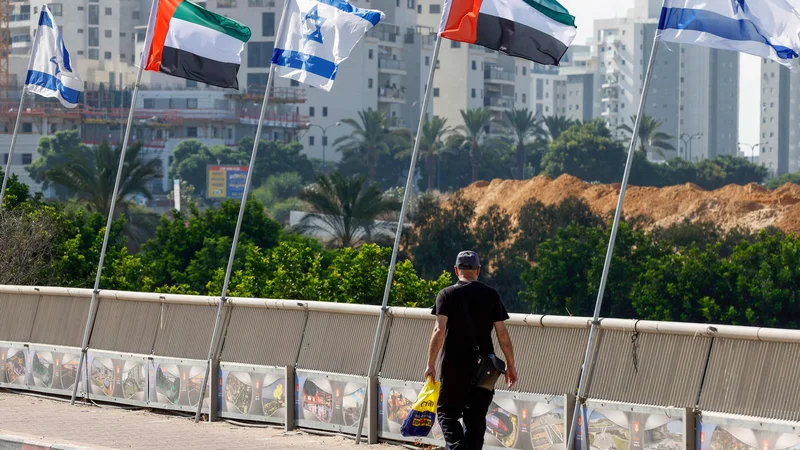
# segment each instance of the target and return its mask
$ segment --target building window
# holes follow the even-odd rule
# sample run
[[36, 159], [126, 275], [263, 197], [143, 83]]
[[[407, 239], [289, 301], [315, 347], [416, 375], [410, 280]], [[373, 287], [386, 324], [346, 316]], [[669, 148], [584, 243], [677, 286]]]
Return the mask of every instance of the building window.
[[99, 60], [99, 49], [93, 48], [95, 49], [89, 49], [88, 52], [88, 59], [95, 60]]
[[429, 7], [429, 13], [432, 14], [440, 14], [441, 12], [441, 5], [437, 3], [438, 4], [430, 4]]
[[471, 66], [472, 70], [477, 70], [477, 62], [473, 60], [471, 63]]
[[457, 41], [451, 41], [451, 48], [459, 48], [461, 47], [461, 43]]
[[99, 45], [99, 28], [94, 27], [90, 27], [89, 29], [88, 38], [88, 46], [93, 47], [98, 47]]
[[471, 96], [472, 98], [476, 98], [477, 96], [476, 89], [472, 88], [471, 91]]
[[293, 87], [298, 87], [299, 85], [299, 81], [295, 80], [290, 80], [290, 86]]
[[84, 51], [83, 50], [79, 50], [78, 49], [77, 54], [80, 56], [84, 55]]
[[310, 117], [314, 117], [315, 115], [315, 107], [309, 107], [309, 115]]
[[323, 117], [327, 117], [328, 115], [328, 107], [322, 107], [322, 115]]
[[422, 12], [422, 5], [420, 4], [418, 5], [417, 6], [417, 13], [421, 14]]
[[112, 53], [110, 52], [104, 52], [104, 59], [108, 60], [112, 59]]
[[84, 29], [80, 28], [77, 31], [78, 34], [82, 34], [84, 33]]
[[248, 42], [247, 47], [248, 57], [247, 55], [248, 67], [255, 68], [265, 68], [269, 67], [274, 47], [274, 42]]
[[236, 8], [237, 6], [237, 0], [217, 0], [217, 8]]
[[527, 68], [524, 66], [523, 66], [522, 70], [522, 74], [524, 77], [527, 73]]
[[48, 6], [53, 16], [62, 16], [63, 14], [63, 7], [62, 3], [49, 3]]
[[105, 38], [112, 38], [113, 34], [112, 30], [105, 30], [104, 33]]
[[155, 99], [144, 99], [144, 109], [155, 109]]
[[522, 96], [522, 103], [526, 103], [527, 101], [527, 95], [523, 93]]
[[368, 80], [368, 89], [372, 89], [373, 87], [373, 80], [374, 79], [370, 78]]
[[369, 49], [368, 52], [368, 59], [373, 59], [373, 55], [374, 55], [373, 49]]
[[430, 64], [430, 58], [429, 56], [425, 56], [424, 61], [425, 61], [425, 65], [427, 68]]
[[187, 109], [197, 109], [198, 107], [198, 100], [195, 98], [188, 98], [187, 101], [187, 106], [186, 104]]
[[135, 22], [136, 21], [140, 20], [140, 11], [133, 11], [132, 14], [132, 18]]
[[186, 82], [185, 86], [188, 88], [196, 88], [198, 85], [197, 81], [191, 80], [186, 80]]
[[407, 0], [407, 5], [408, 9], [413, 9], [415, 7], [415, 3], [414, 0]]
[[268, 77], [268, 73], [249, 73], [247, 76], [247, 83], [248, 89], [255, 88], [259, 90], [263, 90], [267, 83]]
[[99, 5], [89, 5], [88, 15], [88, 19], [89, 25], [99, 25]]
[[82, 6], [78, 6], [77, 9], [79, 11], [84, 11], [84, 7]]
[[[32, 123], [28, 122], [23, 122], [22, 125], [22, 132], [25, 133], [32, 133], [33, 131]], [[7, 159], [8, 159], [7, 155], [6, 158]]]
[[106, 7], [105, 10], [105, 15], [108, 16], [112, 15], [112, 8]]
[[22, 155], [21, 153], [22, 159], [22, 164], [25, 165], [30, 165], [32, 162], [32, 154], [30, 153], [23, 153]]
[[434, 87], [433, 92], [433, 96], [435, 97], [439, 97], [439, 96], [440, 91], [439, 88]]
[[310, 146], [314, 146], [315, 144], [315, 140], [314, 136], [309, 136], [309, 144]]
[[198, 127], [194, 126], [190, 126], [192, 127], [187, 127], [187, 137], [198, 137]]
[[263, 12], [262, 15], [262, 36], [270, 37], [275, 35], [275, 13], [271, 12]]

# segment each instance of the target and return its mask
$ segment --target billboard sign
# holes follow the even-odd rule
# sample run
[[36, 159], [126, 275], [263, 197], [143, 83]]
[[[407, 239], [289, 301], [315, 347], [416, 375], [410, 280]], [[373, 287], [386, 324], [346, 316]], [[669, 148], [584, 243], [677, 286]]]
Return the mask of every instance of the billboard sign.
[[207, 171], [207, 198], [220, 200], [229, 199], [236, 199], [240, 200], [243, 198], [246, 179], [248, 172], [248, 166], [232, 165], [209, 165]]

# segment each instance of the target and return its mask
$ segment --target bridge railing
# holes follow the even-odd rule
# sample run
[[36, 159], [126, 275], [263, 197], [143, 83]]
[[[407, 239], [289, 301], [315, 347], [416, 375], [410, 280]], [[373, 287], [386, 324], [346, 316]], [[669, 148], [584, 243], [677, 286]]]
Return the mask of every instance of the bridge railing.
[[[569, 424], [589, 328], [589, 318], [513, 314], [507, 324], [514, 343], [520, 379], [513, 391], [498, 389], [487, 419], [486, 448], [543, 448], [564, 443], [570, 426], [579, 427], [579, 448], [588, 448], [587, 443], [626, 442], [630, 447], [695, 449], [710, 441], [721, 448], [739, 443], [757, 448], [775, 448], [776, 441], [800, 443], [800, 392], [796, 381], [800, 366], [800, 331], [715, 325], [608, 319], [602, 319], [587, 400], [578, 424]], [[308, 301], [232, 298], [226, 306], [220, 342], [219, 362], [214, 360], [203, 410], [213, 417], [243, 419], [354, 434], [362, 402], [368, 402], [367, 434], [372, 442], [382, 439], [403, 440], [398, 429], [420, 389], [433, 317], [427, 309], [391, 308], [383, 335], [379, 376], [371, 380], [366, 376], [379, 310], [377, 306]], [[91, 290], [69, 288], [0, 286], [0, 387], [69, 395], [76, 380], [82, 397], [116, 403], [193, 412], [197, 407], [219, 297], [101, 291], [85, 367], [77, 367]], [[419, 442], [442, 443], [439, 427]]]

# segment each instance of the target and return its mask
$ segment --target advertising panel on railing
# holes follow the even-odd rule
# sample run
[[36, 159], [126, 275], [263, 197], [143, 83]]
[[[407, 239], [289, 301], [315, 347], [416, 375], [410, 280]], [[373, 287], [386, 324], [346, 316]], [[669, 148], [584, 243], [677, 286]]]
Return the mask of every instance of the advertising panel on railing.
[[[565, 436], [564, 401], [562, 396], [546, 396], [505, 392], [497, 392], [490, 406], [487, 416], [484, 449], [523, 449], [527, 450], [564, 449]], [[443, 446], [443, 435], [437, 420], [430, 434], [427, 438], [406, 438], [401, 435], [400, 429], [422, 387], [422, 383], [408, 382], [396, 380], [381, 380], [379, 388], [379, 434], [383, 438]]]
[[30, 372], [28, 352], [27, 348], [20, 344], [8, 342], [0, 342], [0, 362], [2, 362], [2, 370], [0, 374], [0, 386], [14, 387], [17, 388], [27, 386], [27, 377]]
[[218, 403], [221, 417], [243, 419], [276, 423], [285, 423], [286, 407], [286, 387], [285, 368], [241, 365], [242, 364], [221, 363], [219, 375], [220, 379], [220, 389], [218, 393]]
[[214, 199], [218, 200], [231, 199], [240, 200], [243, 198], [246, 179], [248, 171], [248, 166], [234, 165], [209, 165], [207, 168], [207, 199]]
[[698, 432], [697, 441], [697, 450], [731, 449], [738, 450], [800, 450], [800, 431], [797, 424], [789, 425], [762, 419], [755, 420], [737, 419], [705, 412], [698, 420], [697, 427]]
[[96, 400], [112, 399], [116, 402], [137, 405], [147, 405], [148, 399], [148, 358], [143, 355], [135, 355], [101, 351], [88, 350], [88, 360], [90, 379], [90, 397]]
[[77, 376], [80, 357], [80, 349], [67, 347], [57, 347], [37, 345], [30, 345], [28, 351], [30, 362], [30, 369], [27, 379], [29, 388], [37, 391], [64, 394], [71, 394]]
[[662, 450], [682, 450], [684, 446], [684, 433], [683, 410], [630, 405], [617, 403], [604, 403], [589, 401], [585, 405], [576, 425], [578, 428], [576, 448], [584, 450], [629, 449]]
[[[197, 407], [207, 362], [196, 360], [184, 360], [169, 358], [154, 358], [150, 361], [149, 388], [149, 405], [166, 409], [173, 409], [194, 412]], [[209, 411], [209, 396], [210, 388], [207, 386], [203, 408], [204, 413]]]
[[[363, 404], [367, 399], [367, 379], [362, 377], [297, 370], [296, 375], [295, 391], [296, 395], [296, 422], [297, 426], [352, 433], [356, 433], [360, 413]], [[369, 422], [369, 414], [365, 420], [365, 430]]]

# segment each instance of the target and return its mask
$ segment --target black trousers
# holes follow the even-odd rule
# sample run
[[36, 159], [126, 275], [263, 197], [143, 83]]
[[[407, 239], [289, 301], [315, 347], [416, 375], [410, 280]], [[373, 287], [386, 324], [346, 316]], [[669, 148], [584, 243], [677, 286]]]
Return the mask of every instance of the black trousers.
[[[479, 388], [471, 387], [467, 384], [457, 382], [448, 386], [446, 378], [442, 382], [442, 394], [437, 410], [437, 418], [444, 435], [447, 450], [480, 450], [483, 446], [486, 429], [486, 417], [493, 398], [494, 392]], [[458, 421], [463, 418], [464, 426]]]

